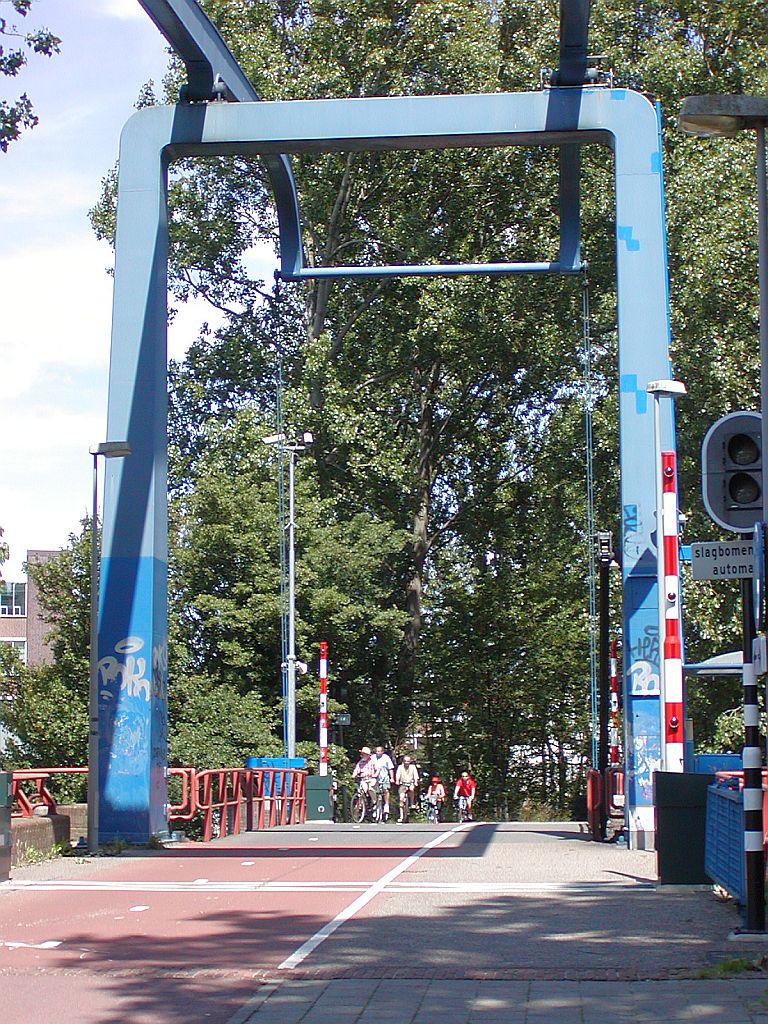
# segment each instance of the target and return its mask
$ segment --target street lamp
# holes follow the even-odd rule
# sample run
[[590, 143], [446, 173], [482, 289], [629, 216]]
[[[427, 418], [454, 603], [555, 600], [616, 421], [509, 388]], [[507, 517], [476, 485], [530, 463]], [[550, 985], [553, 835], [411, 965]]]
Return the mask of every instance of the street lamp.
[[672, 399], [687, 394], [687, 389], [683, 383], [672, 379], [649, 381], [645, 390], [654, 397], [654, 442], [655, 464], [656, 518], [657, 572], [658, 608], [658, 628], [660, 708], [662, 716], [662, 726], [660, 735], [661, 765], [663, 771], [668, 770], [666, 751], [666, 729], [664, 725], [664, 718], [666, 703], [666, 685], [663, 649], [666, 631], [665, 568], [663, 530], [663, 484], [661, 438], [660, 400], [663, 395]]
[[[756, 132], [756, 154], [755, 159], [757, 192], [760, 385], [762, 482], [761, 494], [765, 497], [768, 472], [766, 456], [768, 437], [768, 212], [766, 192], [766, 125], [768, 121], [768, 97], [737, 95], [706, 95], [685, 98], [678, 122], [683, 131], [704, 137], [732, 137], [744, 130], [754, 128]], [[747, 932], [765, 932], [765, 881], [762, 784], [756, 676], [752, 655], [753, 613], [749, 581], [742, 583], [744, 640], [743, 675], [745, 741], [743, 754], [744, 784], [743, 790], [746, 909]]]
[[282, 457], [283, 452], [287, 452], [289, 457], [289, 484], [288, 539], [288, 646], [286, 658], [287, 682], [286, 705], [286, 750], [288, 758], [294, 758], [296, 754], [296, 675], [297, 667], [306, 673], [306, 666], [302, 663], [297, 663], [295, 647], [295, 540], [294, 485], [296, 456], [314, 442], [314, 438], [312, 432], [304, 431], [301, 441], [288, 441], [284, 433], [269, 435], [262, 440], [266, 444], [277, 447], [278, 457]]
[[[679, 119], [679, 126], [684, 132], [704, 137], [734, 137], [742, 131], [754, 128], [756, 132], [756, 167], [758, 222], [758, 265], [760, 366], [761, 452], [768, 452], [768, 209], [766, 199], [766, 125], [768, 121], [768, 97], [737, 95], [705, 95], [684, 98]], [[762, 470], [762, 492], [765, 496], [768, 483], [768, 461], [764, 456]]]
[[98, 768], [99, 744], [98, 636], [98, 615], [99, 593], [97, 507], [98, 471], [98, 458], [123, 458], [131, 455], [131, 448], [127, 441], [105, 441], [89, 449], [93, 459], [91, 543], [90, 561], [91, 583], [90, 640], [89, 667], [89, 719], [87, 829], [89, 851], [92, 855], [98, 853], [99, 845], [98, 819], [99, 815], [99, 773]]

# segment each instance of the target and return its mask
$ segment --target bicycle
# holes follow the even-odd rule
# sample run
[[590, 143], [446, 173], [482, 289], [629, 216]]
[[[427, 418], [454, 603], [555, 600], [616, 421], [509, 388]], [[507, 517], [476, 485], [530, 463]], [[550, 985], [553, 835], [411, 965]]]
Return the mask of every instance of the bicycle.
[[431, 824], [435, 824], [439, 823], [440, 817], [440, 808], [436, 797], [428, 797], [425, 795], [422, 799], [423, 811], [425, 815], [427, 823]]
[[379, 823], [382, 818], [382, 794], [380, 786], [376, 786], [373, 797], [358, 785], [352, 799], [351, 808], [352, 822], [359, 824], [365, 821], [368, 816], [373, 823]]
[[471, 820], [471, 816], [469, 808], [469, 802], [467, 796], [459, 796], [457, 802], [459, 823], [464, 823]]
[[[408, 787], [405, 794], [405, 801], [399, 804], [399, 814], [398, 821], [403, 824], [407, 824], [409, 820], [409, 815], [411, 810], [416, 808], [416, 804], [411, 805], [411, 800], [415, 800], [415, 787]], [[402, 786], [398, 788], [402, 789]]]

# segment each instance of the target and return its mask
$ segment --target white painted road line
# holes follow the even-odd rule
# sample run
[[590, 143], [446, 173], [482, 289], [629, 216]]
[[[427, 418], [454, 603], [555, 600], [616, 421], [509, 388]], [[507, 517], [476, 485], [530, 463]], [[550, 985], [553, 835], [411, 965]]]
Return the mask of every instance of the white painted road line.
[[24, 948], [29, 949], [38, 949], [43, 950], [54, 949], [62, 944], [61, 940], [49, 940], [36, 944], [32, 944], [20, 941], [6, 941], [0, 940], [0, 947], [12, 949]]
[[480, 883], [465, 882], [415, 881], [396, 881], [383, 883], [375, 880], [354, 882], [332, 881], [261, 882], [209, 881], [204, 885], [199, 882], [110, 882], [67, 880], [47, 881], [11, 881], [0, 883], [0, 894], [4, 891], [62, 891], [175, 893], [214, 892], [248, 893], [355, 892], [364, 893], [376, 885], [390, 893], [413, 893], [520, 894], [555, 893], [568, 894], [656, 890], [655, 882], [567, 882], [563, 883], [507, 882]]
[[410, 867], [424, 855], [456, 834], [472, 827], [470, 823], [460, 825], [440, 835], [406, 858], [384, 875], [367, 890], [306, 941], [292, 954], [278, 966], [278, 970], [289, 970], [295, 968], [313, 951], [342, 925], [385, 889], [391, 882]]

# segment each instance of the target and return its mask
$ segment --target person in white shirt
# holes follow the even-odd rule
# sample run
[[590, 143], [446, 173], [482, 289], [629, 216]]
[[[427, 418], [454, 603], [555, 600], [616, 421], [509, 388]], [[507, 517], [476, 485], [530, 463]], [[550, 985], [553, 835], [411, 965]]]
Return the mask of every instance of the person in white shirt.
[[407, 813], [409, 809], [415, 807], [415, 801], [416, 787], [418, 783], [418, 769], [411, 761], [410, 756], [405, 755], [396, 772], [396, 783], [399, 789], [399, 801], [400, 815], [397, 823], [405, 823], [407, 819]]
[[382, 793], [382, 810], [383, 820], [387, 822], [390, 810], [390, 790], [395, 778], [395, 766], [393, 761], [382, 745], [378, 745], [373, 756], [375, 760], [378, 773], [378, 784]]

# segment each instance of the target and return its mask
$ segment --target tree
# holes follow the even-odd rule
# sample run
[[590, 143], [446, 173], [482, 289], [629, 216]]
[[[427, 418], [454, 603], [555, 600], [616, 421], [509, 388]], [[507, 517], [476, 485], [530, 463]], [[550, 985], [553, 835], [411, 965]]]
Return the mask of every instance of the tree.
[[[80, 534], [70, 535], [69, 546], [47, 561], [27, 564], [26, 571], [38, 587], [41, 607], [51, 628], [47, 636], [52, 651], [53, 663], [30, 667], [18, 663], [13, 667], [10, 686], [10, 699], [0, 702], [0, 719], [10, 735], [8, 743], [8, 760], [10, 767], [60, 766], [81, 766], [87, 764], [89, 667], [90, 579], [90, 520], [84, 518]], [[56, 780], [58, 796], [63, 799], [83, 797], [85, 784], [81, 779]]]
[[[204, 428], [204, 450], [185, 489], [174, 498], [171, 520], [173, 525], [172, 570], [173, 673], [193, 674], [215, 687], [228, 685], [244, 695], [258, 693], [265, 706], [276, 712], [280, 705], [280, 578], [277, 473], [272, 453], [260, 441], [269, 428], [253, 409], [245, 408], [227, 425], [212, 419]], [[376, 516], [358, 512], [351, 517], [339, 516], [333, 502], [318, 495], [316, 478], [307, 476], [308, 455], [299, 463], [296, 480], [296, 615], [297, 649], [304, 660], [313, 660], [321, 639], [327, 641], [332, 652], [334, 697], [351, 706], [358, 730], [371, 728], [376, 708], [393, 715], [396, 696], [390, 684], [391, 663], [403, 623], [396, 592], [389, 578], [389, 565], [402, 556], [404, 534]], [[306, 736], [314, 734], [317, 714], [300, 698], [300, 723]]]
[[[27, 51], [48, 57], [60, 52], [61, 40], [45, 27], [31, 31], [20, 31], [17, 24], [0, 15], [0, 37], [11, 41], [11, 48], [7, 49], [0, 42], [0, 74], [15, 78], [27, 64]], [[23, 129], [33, 127], [39, 122], [27, 93], [23, 93], [14, 101], [0, 100], [0, 151], [7, 152], [10, 144], [18, 139]], [[31, 10], [33, 0], [0, 0], [5, 10], [9, 5], [15, 15], [25, 19]]]
[[2, 527], [0, 527], [0, 581], [2, 581], [2, 565], [9, 559], [9, 547], [7, 541], [3, 540], [4, 531]]

